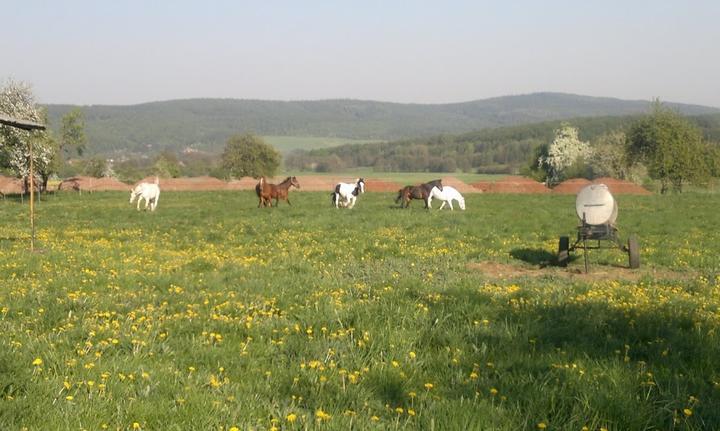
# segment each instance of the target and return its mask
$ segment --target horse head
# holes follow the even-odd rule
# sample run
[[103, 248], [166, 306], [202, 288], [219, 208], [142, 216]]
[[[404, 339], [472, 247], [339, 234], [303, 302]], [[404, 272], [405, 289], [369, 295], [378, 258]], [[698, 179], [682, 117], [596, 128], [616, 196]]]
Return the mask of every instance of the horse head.
[[294, 186], [299, 189], [300, 187], [300, 185], [296, 177], [294, 176], [293, 176], [289, 178], [290, 182], [291, 185]]
[[359, 178], [356, 183], [360, 193], [364, 193], [365, 191], [365, 183], [364, 178]]
[[443, 191], [442, 181], [441, 179], [437, 179], [424, 184], [423, 185], [428, 191], [429, 192], [431, 191], [433, 187], [437, 187], [440, 191]]
[[398, 190], [398, 195], [395, 200], [396, 203], [398, 203], [402, 200], [405, 193], [406, 193], [407, 187], [403, 188]]

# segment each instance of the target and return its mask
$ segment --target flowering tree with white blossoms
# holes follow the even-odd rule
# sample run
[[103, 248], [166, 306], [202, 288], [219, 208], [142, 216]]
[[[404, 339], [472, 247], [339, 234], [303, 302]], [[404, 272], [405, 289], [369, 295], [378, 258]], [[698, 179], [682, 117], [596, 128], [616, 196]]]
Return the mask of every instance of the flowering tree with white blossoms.
[[[28, 180], [30, 164], [30, 157], [29, 144], [31, 139], [33, 143], [33, 162], [35, 166], [36, 176], [41, 172], [46, 172], [52, 163], [56, 152], [52, 139], [46, 131], [28, 131], [0, 124], [0, 159], [6, 167], [11, 169], [18, 178]], [[36, 102], [30, 86], [24, 83], [8, 80], [0, 90], [0, 112], [8, 116], [39, 123], [44, 122], [43, 113]]]
[[547, 173], [546, 182], [548, 185], [556, 183], [562, 178], [563, 173], [580, 159], [587, 159], [591, 154], [591, 149], [589, 143], [579, 140], [578, 129], [564, 124], [560, 129], [556, 130], [554, 139], [548, 148], [547, 155], [543, 155], [538, 158], [538, 166]]

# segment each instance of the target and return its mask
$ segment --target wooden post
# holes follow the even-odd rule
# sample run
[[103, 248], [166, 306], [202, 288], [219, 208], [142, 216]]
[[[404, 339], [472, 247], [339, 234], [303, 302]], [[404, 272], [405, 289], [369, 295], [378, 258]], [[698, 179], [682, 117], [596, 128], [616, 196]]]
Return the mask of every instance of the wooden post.
[[[29, 167], [30, 203], [30, 212], [31, 234], [31, 251], [34, 251], [35, 234], [34, 211], [34, 173], [33, 152], [32, 135], [29, 138], [29, 144], [30, 162]], [[42, 124], [34, 122], [15, 118], [0, 114], [0, 124], [6, 125], [12, 127], [18, 128], [29, 131], [36, 130], [45, 130], [46, 126]]]
[[31, 251], [34, 251], [35, 236], [34, 209], [34, 174], [33, 151], [33, 140], [30, 136], [29, 143], [29, 152], [30, 156], [29, 171], [30, 199], [30, 213], [31, 235]]

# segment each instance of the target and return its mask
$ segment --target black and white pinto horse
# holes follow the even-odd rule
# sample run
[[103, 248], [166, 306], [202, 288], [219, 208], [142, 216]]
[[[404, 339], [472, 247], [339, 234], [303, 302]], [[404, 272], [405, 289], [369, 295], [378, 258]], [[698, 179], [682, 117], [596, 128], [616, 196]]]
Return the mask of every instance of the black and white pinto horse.
[[363, 178], [358, 178], [355, 183], [338, 183], [335, 187], [335, 191], [331, 194], [332, 198], [332, 203], [336, 208], [345, 207], [349, 209], [353, 208], [356, 202], [357, 196], [365, 191], [365, 183]]

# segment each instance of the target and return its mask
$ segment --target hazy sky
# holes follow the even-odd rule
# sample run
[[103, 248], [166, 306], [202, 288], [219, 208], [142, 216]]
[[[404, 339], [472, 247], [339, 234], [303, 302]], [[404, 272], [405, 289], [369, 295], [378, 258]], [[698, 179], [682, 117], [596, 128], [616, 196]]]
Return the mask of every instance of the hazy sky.
[[129, 104], [159, 100], [202, 97], [277, 99], [281, 100], [347, 98], [419, 103], [454, 102], [512, 94], [553, 91], [631, 99], [652, 99], [720, 106], [720, 0], [702, 1], [389, 1], [272, 1], [146, 1], [104, 0], [72, 1], [0, 0], [0, 81], [9, 77], [30, 83], [42, 103]]

